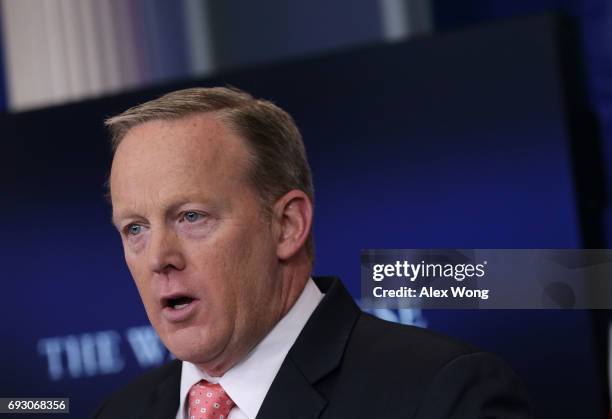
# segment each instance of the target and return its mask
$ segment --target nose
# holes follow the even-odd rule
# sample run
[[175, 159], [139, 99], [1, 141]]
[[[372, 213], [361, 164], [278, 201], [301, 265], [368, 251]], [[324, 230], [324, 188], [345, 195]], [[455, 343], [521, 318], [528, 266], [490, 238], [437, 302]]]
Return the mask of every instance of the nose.
[[166, 274], [173, 270], [183, 270], [185, 267], [185, 260], [182, 252], [180, 240], [176, 232], [169, 228], [165, 227], [161, 227], [151, 232], [148, 249], [148, 261], [151, 271], [160, 274]]

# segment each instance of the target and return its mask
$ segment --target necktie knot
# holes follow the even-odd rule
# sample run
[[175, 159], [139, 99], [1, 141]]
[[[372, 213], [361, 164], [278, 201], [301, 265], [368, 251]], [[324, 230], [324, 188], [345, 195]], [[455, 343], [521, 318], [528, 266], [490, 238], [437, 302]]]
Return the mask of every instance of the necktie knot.
[[227, 419], [230, 410], [236, 405], [219, 384], [213, 384], [203, 380], [191, 386], [188, 395], [189, 415], [189, 419]]

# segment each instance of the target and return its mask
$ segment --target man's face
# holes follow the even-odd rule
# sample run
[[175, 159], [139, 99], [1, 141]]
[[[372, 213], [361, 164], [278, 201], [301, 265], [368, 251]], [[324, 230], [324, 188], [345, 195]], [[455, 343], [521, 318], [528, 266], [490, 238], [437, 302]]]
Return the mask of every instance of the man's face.
[[121, 233], [126, 262], [135, 281], [150, 321], [165, 344], [177, 358], [195, 363], [212, 373], [222, 372], [247, 353], [275, 322], [276, 302], [281, 300], [276, 282], [279, 268], [276, 253], [276, 227], [263, 216], [259, 197], [246, 180], [246, 168], [250, 155], [244, 141], [211, 114], [204, 114], [172, 121], [151, 121], [132, 128], [118, 147], [113, 162], [110, 180], [114, 222]]

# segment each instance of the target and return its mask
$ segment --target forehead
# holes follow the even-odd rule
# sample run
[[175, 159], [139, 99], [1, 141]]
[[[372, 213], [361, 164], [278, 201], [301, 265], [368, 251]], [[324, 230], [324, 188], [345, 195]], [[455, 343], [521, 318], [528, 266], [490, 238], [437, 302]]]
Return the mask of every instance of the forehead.
[[228, 182], [243, 181], [246, 162], [250, 160], [250, 154], [245, 142], [214, 114], [199, 114], [175, 120], [153, 120], [136, 126], [129, 130], [117, 148], [112, 165], [110, 181], [113, 206], [118, 198], [129, 196], [137, 196], [151, 192], [164, 193], [178, 188], [183, 193], [191, 189], [198, 189], [215, 184], [228, 186]]
[[[186, 160], [194, 160], [215, 161], [221, 157], [236, 158], [244, 157], [247, 147], [242, 139], [213, 113], [203, 113], [172, 120], [154, 120], [143, 123], [131, 128], [126, 134], [120, 143], [116, 151], [113, 163], [122, 162], [123, 157], [132, 158], [137, 155], [142, 163], [146, 163], [147, 158], [154, 158], [161, 153], [169, 158], [182, 158]], [[195, 158], [188, 159], [189, 155]]]

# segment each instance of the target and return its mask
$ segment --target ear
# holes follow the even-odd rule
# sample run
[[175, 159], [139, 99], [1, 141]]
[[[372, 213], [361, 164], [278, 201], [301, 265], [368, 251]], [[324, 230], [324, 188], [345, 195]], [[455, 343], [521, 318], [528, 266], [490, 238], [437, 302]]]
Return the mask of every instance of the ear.
[[277, 257], [282, 260], [287, 260], [296, 254], [304, 245], [310, 233], [313, 215], [313, 209], [312, 202], [304, 192], [300, 190], [291, 190], [277, 201], [274, 207], [274, 215], [279, 227], [279, 234], [277, 244]]

